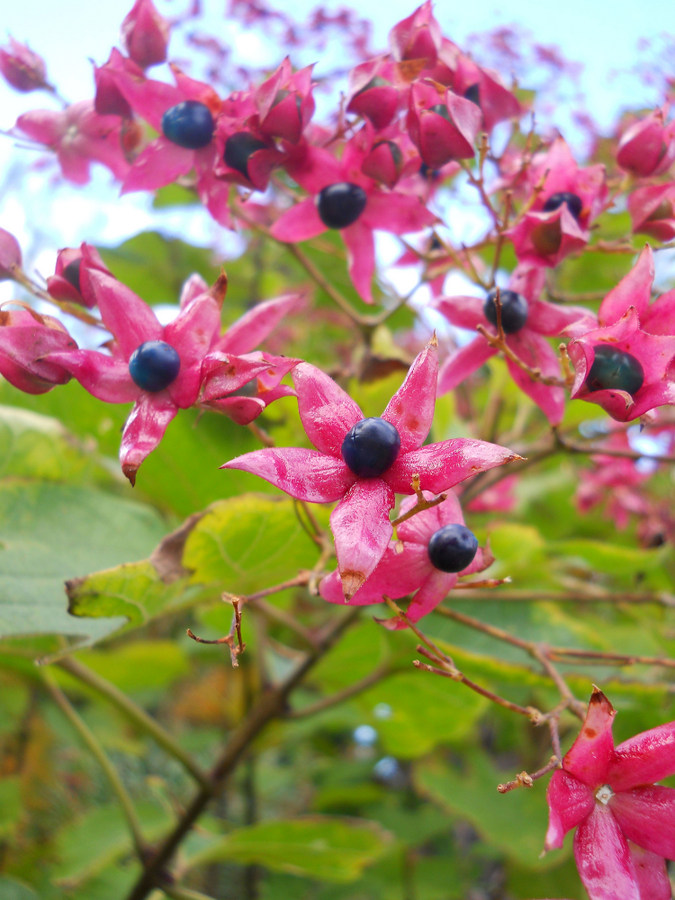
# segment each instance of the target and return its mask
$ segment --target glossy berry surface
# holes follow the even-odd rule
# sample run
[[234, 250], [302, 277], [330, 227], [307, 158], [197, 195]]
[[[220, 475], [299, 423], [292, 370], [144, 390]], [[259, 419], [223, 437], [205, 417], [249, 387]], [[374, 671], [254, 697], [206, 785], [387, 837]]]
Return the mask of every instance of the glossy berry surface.
[[[528, 304], [524, 297], [514, 291], [500, 288], [499, 295], [501, 306], [501, 323], [503, 331], [508, 334], [515, 333], [525, 326], [528, 316]], [[483, 305], [483, 311], [489, 323], [497, 327], [496, 289], [488, 293]]]
[[350, 429], [343, 441], [341, 449], [342, 458], [351, 471], [359, 477], [368, 478], [376, 477], [384, 473], [394, 463], [400, 448], [400, 436], [394, 425], [378, 416], [363, 419]]
[[548, 212], [555, 211], [565, 203], [573, 217], [578, 221], [583, 206], [581, 198], [577, 195], [571, 192], [564, 191], [552, 194], [545, 202], [543, 206], [543, 211]]
[[317, 197], [317, 208], [320, 219], [326, 227], [334, 229], [346, 228], [357, 220], [366, 206], [367, 196], [364, 190], [359, 185], [349, 182], [338, 182], [323, 188]]
[[476, 105], [480, 107], [480, 87], [478, 83], [474, 83], [468, 87], [464, 92], [463, 97]]
[[429, 558], [434, 567], [444, 572], [451, 573], [459, 572], [466, 568], [474, 560], [478, 547], [478, 540], [470, 530], [461, 524], [451, 524], [443, 527], [433, 534], [428, 545], [428, 552]]
[[213, 117], [208, 107], [199, 101], [191, 100], [186, 100], [172, 107], [165, 112], [162, 119], [162, 131], [165, 137], [173, 143], [183, 148], [196, 150], [207, 146], [213, 137], [215, 126]]
[[130, 375], [135, 384], [143, 390], [154, 393], [162, 390], [169, 386], [177, 377], [180, 367], [180, 358], [178, 352], [168, 343], [158, 340], [146, 341], [138, 347], [130, 357], [128, 366]]
[[606, 389], [623, 390], [632, 395], [642, 387], [644, 380], [644, 370], [639, 360], [629, 353], [607, 344], [601, 344], [594, 348], [594, 361], [586, 380], [586, 386], [591, 392]]
[[81, 270], [82, 260], [83, 259], [79, 258], [72, 261], [65, 266], [62, 272], [62, 277], [66, 279], [78, 293], [81, 292], [80, 274]]
[[250, 132], [244, 131], [232, 134], [225, 143], [224, 158], [226, 165], [236, 170], [246, 178], [249, 179], [248, 167], [248, 163], [252, 154], [259, 150], [265, 149], [267, 145], [260, 139], [256, 137]]

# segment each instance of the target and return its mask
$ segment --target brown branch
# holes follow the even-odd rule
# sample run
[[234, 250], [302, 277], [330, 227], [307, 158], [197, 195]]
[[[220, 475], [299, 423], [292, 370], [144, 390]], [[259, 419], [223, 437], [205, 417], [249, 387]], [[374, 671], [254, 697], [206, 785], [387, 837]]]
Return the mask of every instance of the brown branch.
[[145, 900], [152, 891], [168, 879], [167, 868], [176, 852], [212, 799], [222, 791], [228, 778], [247, 752], [252, 743], [271, 721], [281, 717], [285, 714], [289, 696], [347, 628], [355, 621], [360, 612], [360, 607], [354, 607], [343, 617], [332, 623], [318, 642], [316, 648], [308, 653], [283, 682], [261, 694], [242, 723], [231, 733], [228, 743], [210, 773], [209, 783], [199, 790], [175, 827], [154, 850], [145, 863], [143, 872], [127, 896], [127, 900]]
[[375, 684], [398, 671], [405, 671], [401, 669], [396, 669], [387, 663], [382, 664], [358, 681], [335, 693], [297, 710], [292, 710], [286, 715], [287, 719], [293, 720], [306, 718], [337, 705], [363, 692]]

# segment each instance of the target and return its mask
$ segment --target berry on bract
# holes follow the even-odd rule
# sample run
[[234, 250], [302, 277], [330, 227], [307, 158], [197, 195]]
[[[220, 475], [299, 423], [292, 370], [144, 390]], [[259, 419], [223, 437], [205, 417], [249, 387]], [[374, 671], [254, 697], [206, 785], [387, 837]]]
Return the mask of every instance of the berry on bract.
[[429, 559], [435, 568], [448, 573], [456, 573], [461, 571], [471, 564], [475, 557], [478, 549], [478, 540], [470, 530], [461, 524], [451, 524], [443, 527], [435, 532], [429, 540], [428, 549]]
[[337, 182], [322, 189], [318, 195], [316, 201], [318, 214], [321, 220], [326, 227], [334, 229], [343, 229], [354, 223], [361, 215], [366, 205], [367, 196], [363, 188], [356, 184], [349, 182]]
[[[501, 308], [501, 324], [503, 331], [507, 334], [515, 333], [524, 327], [528, 317], [528, 305], [526, 299], [516, 292], [508, 289], [499, 289], [499, 297]], [[483, 305], [483, 312], [489, 323], [497, 328], [497, 309], [496, 304], [497, 288], [488, 293]]]
[[81, 272], [82, 258], [74, 259], [64, 267], [62, 275], [80, 294], [81, 290], [80, 274]]
[[224, 158], [226, 165], [242, 174], [245, 178], [250, 179], [248, 168], [248, 163], [252, 154], [259, 150], [267, 148], [267, 146], [262, 140], [254, 136], [251, 132], [243, 131], [232, 134], [225, 143]]
[[642, 387], [644, 380], [644, 370], [638, 359], [628, 352], [606, 344], [601, 344], [594, 347], [594, 361], [588, 374], [585, 384], [589, 391], [596, 391], [606, 389], [621, 390], [633, 395]]
[[194, 100], [186, 100], [172, 107], [165, 112], [162, 118], [162, 131], [165, 137], [173, 143], [186, 149], [196, 150], [207, 146], [213, 138], [215, 123], [211, 112], [205, 104]]
[[582, 199], [576, 194], [566, 191], [553, 193], [545, 202], [543, 208], [543, 212], [552, 212], [556, 210], [565, 203], [573, 217], [578, 221], [583, 207]]
[[130, 357], [128, 365], [130, 375], [135, 384], [143, 390], [153, 393], [159, 392], [169, 386], [177, 378], [180, 368], [180, 357], [174, 347], [164, 341], [158, 340], [151, 340], [141, 344]]
[[341, 449], [342, 458], [351, 471], [359, 477], [372, 478], [383, 474], [394, 462], [399, 452], [401, 441], [399, 433], [394, 425], [378, 416], [363, 419], [353, 426], [344, 438]]

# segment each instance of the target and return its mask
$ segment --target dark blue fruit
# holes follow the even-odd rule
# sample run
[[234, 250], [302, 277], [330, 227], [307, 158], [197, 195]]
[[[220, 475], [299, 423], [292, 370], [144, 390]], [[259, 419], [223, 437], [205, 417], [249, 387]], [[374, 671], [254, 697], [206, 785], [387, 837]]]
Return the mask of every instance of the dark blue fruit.
[[444, 572], [453, 573], [459, 572], [468, 566], [474, 560], [478, 547], [478, 540], [470, 530], [461, 524], [450, 524], [440, 529], [433, 534], [428, 545], [428, 553], [430, 560], [434, 567]]
[[166, 388], [176, 379], [180, 368], [180, 358], [178, 352], [168, 343], [158, 340], [146, 341], [138, 347], [130, 357], [128, 366], [131, 378], [138, 387], [149, 392], [158, 392]]
[[[514, 291], [506, 289], [499, 289], [499, 296], [501, 307], [501, 323], [503, 331], [508, 334], [514, 333], [522, 329], [528, 319], [528, 304], [524, 297]], [[493, 326], [497, 327], [497, 310], [495, 301], [497, 293], [496, 289], [489, 292], [483, 304], [483, 310], [486, 318]]]
[[62, 277], [66, 279], [75, 289], [79, 293], [81, 292], [80, 275], [82, 262], [82, 258], [73, 260], [65, 266], [62, 272]]
[[259, 150], [267, 148], [267, 145], [262, 140], [256, 137], [250, 132], [243, 131], [232, 134], [225, 143], [224, 158], [225, 164], [234, 169], [248, 179], [250, 177], [248, 171], [248, 163], [252, 154]]
[[323, 188], [318, 195], [316, 203], [319, 216], [324, 225], [329, 228], [338, 229], [346, 228], [357, 220], [366, 206], [367, 196], [363, 188], [356, 184], [349, 182], [338, 182]]
[[642, 387], [644, 380], [644, 371], [640, 362], [631, 354], [607, 344], [601, 344], [594, 347], [594, 361], [586, 380], [586, 387], [591, 391], [606, 389], [623, 390], [632, 395]]
[[195, 150], [207, 146], [213, 137], [215, 126], [213, 117], [208, 107], [199, 101], [191, 100], [186, 100], [172, 107], [165, 112], [162, 119], [162, 132], [167, 139], [181, 147]]
[[341, 449], [342, 458], [346, 464], [357, 476], [365, 478], [377, 477], [389, 469], [397, 457], [400, 447], [400, 436], [394, 425], [378, 416], [363, 419], [350, 429], [343, 441]]
[[582, 210], [583, 205], [580, 197], [572, 192], [563, 191], [552, 194], [546, 201], [543, 206], [543, 211], [547, 212], [551, 212], [556, 210], [565, 203], [573, 217], [578, 220]]
[[468, 100], [480, 107], [480, 92], [478, 83], [471, 84], [464, 92], [463, 97]]

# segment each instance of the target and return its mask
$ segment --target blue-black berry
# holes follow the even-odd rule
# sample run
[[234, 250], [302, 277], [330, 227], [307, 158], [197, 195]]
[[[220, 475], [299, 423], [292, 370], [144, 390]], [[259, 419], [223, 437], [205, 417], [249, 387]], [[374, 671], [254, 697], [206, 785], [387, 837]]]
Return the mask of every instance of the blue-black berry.
[[[499, 296], [501, 307], [501, 323], [503, 331], [508, 334], [515, 333], [524, 327], [528, 317], [528, 304], [524, 297], [514, 291], [506, 289], [499, 289]], [[497, 293], [496, 289], [489, 292], [483, 304], [484, 314], [489, 323], [497, 328], [497, 310], [495, 301]]]
[[354, 223], [361, 215], [366, 205], [367, 195], [361, 186], [350, 182], [338, 182], [323, 188], [317, 197], [316, 203], [319, 216], [325, 226], [334, 229], [343, 229]]
[[591, 391], [606, 389], [623, 390], [633, 395], [641, 388], [644, 382], [644, 370], [638, 359], [626, 351], [621, 350], [608, 344], [601, 344], [594, 347], [594, 361], [586, 380], [586, 387]]
[[469, 100], [477, 106], [480, 107], [480, 87], [478, 83], [474, 83], [467, 87], [463, 94], [463, 97], [468, 100]]
[[346, 464], [357, 476], [365, 478], [377, 477], [389, 469], [397, 457], [400, 447], [400, 436], [394, 425], [378, 416], [363, 419], [350, 429], [343, 441], [341, 449], [342, 458]]
[[580, 197], [572, 192], [563, 191], [552, 194], [545, 202], [543, 206], [543, 211], [547, 212], [551, 212], [556, 210], [565, 203], [573, 216], [578, 222], [583, 206], [582, 201]]
[[442, 527], [433, 534], [428, 545], [428, 552], [429, 558], [434, 567], [444, 572], [453, 573], [460, 572], [474, 560], [478, 547], [478, 540], [470, 530], [461, 524], [452, 524]]
[[162, 119], [162, 131], [165, 137], [173, 143], [184, 148], [196, 150], [207, 146], [212, 139], [215, 128], [214, 120], [211, 112], [205, 104], [194, 100], [186, 100], [172, 107], [165, 112]]
[[227, 165], [242, 174], [245, 178], [250, 179], [248, 171], [248, 165], [251, 155], [257, 151], [267, 147], [264, 141], [254, 136], [251, 132], [243, 131], [232, 134], [225, 143], [224, 160]]
[[81, 293], [81, 286], [80, 277], [82, 261], [82, 257], [73, 260], [65, 266], [62, 272], [62, 277], [66, 279], [75, 289], [79, 293]]
[[145, 341], [138, 347], [130, 357], [128, 367], [131, 378], [138, 387], [152, 393], [161, 391], [170, 385], [177, 377], [180, 367], [180, 358], [178, 352], [169, 344], [160, 340]]

